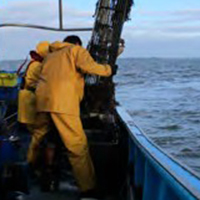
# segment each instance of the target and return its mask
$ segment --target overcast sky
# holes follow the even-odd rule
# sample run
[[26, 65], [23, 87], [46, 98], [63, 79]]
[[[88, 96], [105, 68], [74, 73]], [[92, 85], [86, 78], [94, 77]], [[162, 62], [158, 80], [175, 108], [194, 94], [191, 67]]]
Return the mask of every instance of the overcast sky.
[[[131, 20], [125, 24], [123, 31], [123, 37], [126, 41], [126, 49], [122, 57], [200, 57], [200, 0], [173, 0], [169, 1], [161, 0], [135, 0], [135, 5], [132, 9]], [[57, 0], [0, 0], [0, 23], [30, 23], [49, 26], [58, 27], [58, 10]], [[30, 49], [34, 49], [35, 45], [40, 41], [45, 40], [53, 41], [57, 40], [61, 40], [67, 35], [72, 33], [62, 33], [30, 29], [8, 28], [0, 28], [0, 60], [15, 59], [24, 59], [27, 55]], [[65, 28], [78, 27], [92, 27], [94, 20], [92, 17], [95, 9], [96, 0], [64, 0], [64, 24]], [[91, 32], [86, 33], [76, 33], [83, 38], [84, 44], [85, 47], [91, 35]]]

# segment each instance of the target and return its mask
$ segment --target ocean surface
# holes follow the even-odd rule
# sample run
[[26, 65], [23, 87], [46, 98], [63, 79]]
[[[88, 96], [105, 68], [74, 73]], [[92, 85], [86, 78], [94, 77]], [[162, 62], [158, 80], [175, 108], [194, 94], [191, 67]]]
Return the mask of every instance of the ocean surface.
[[200, 175], [200, 59], [160, 59], [153, 58], [149, 59], [122, 59], [118, 61], [119, 71], [115, 79], [117, 85], [116, 92], [116, 96], [121, 105], [125, 107], [136, 123], [148, 136], [160, 146], [180, 161], [190, 167]]
[[[159, 58], [137, 59], [119, 59], [118, 62], [119, 68], [118, 73], [115, 78], [116, 86], [116, 96], [117, 100], [129, 113], [138, 126], [154, 141], [167, 152], [172, 155], [178, 160], [194, 170], [200, 177], [200, 59], [157, 59]], [[0, 63], [0, 70], [4, 69], [12, 71], [17, 69], [17, 68], [23, 61], [5, 61]]]

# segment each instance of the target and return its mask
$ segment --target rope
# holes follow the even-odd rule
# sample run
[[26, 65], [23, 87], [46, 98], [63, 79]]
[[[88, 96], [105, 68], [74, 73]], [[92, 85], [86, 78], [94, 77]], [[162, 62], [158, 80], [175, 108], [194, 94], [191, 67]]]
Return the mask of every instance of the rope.
[[23, 63], [20, 65], [16, 73], [17, 73], [18, 77], [20, 73], [20, 72], [26, 63], [28, 59], [28, 56], [27, 56]]

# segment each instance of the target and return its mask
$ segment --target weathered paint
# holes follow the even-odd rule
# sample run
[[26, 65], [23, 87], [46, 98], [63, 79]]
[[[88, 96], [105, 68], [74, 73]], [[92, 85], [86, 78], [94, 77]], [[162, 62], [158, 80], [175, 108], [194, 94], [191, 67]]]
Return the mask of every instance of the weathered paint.
[[173, 158], [164, 152], [147, 137], [137, 126], [133, 121], [129, 114], [120, 107], [118, 107], [117, 110], [119, 116], [129, 132], [130, 140], [130, 155], [129, 159], [131, 168], [130, 179], [130, 183], [132, 186], [133, 193], [135, 194], [135, 199], [150, 200], [195, 200], [200, 199], [200, 179], [194, 172], [178, 162]]

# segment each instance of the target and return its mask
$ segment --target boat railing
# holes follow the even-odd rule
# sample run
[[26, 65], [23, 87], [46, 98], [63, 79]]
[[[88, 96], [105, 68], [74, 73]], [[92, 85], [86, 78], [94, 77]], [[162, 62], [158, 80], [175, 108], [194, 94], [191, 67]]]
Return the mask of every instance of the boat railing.
[[130, 143], [130, 153], [129, 157], [131, 180], [131, 188], [137, 199], [150, 200], [160, 200], [158, 199], [167, 200], [191, 200], [200, 199], [200, 179], [199, 175], [191, 169], [185, 165], [168, 154], [160, 148], [152, 141], [146, 135], [134, 122], [130, 115], [120, 107], [116, 108], [122, 123], [125, 125], [129, 132]]
[[13, 23], [0, 23], [0, 28], [12, 27], [27, 28], [38, 29], [51, 31], [68, 32], [78, 32], [87, 31], [91, 31], [94, 29], [90, 27], [82, 28], [63, 28], [63, 9], [62, 0], [58, 0], [58, 5], [59, 19], [58, 17], [59, 23], [59, 28], [45, 26], [29, 24]]
[[63, 28], [58, 28], [43, 26], [37, 25], [27, 24], [11, 23], [2, 23], [4, 24], [0, 24], [0, 28], [7, 27], [15, 27], [28, 28], [39, 29], [51, 31], [55, 31], [70, 32], [75, 32], [88, 31], [92, 31], [92, 28], [67, 28], [69, 29]]

